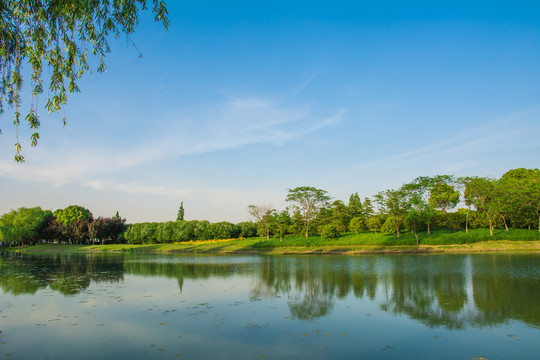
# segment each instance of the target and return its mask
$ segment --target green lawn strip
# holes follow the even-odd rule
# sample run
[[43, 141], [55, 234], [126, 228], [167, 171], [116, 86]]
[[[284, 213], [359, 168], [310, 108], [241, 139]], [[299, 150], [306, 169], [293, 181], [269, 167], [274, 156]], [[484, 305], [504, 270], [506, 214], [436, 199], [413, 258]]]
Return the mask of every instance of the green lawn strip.
[[297, 254], [341, 254], [394, 253], [471, 252], [510, 251], [540, 251], [540, 232], [534, 230], [510, 229], [510, 231], [498, 230], [491, 237], [488, 229], [471, 229], [468, 234], [462, 231], [435, 230], [431, 235], [420, 233], [420, 245], [416, 246], [416, 238], [409, 232], [403, 232], [400, 237], [364, 232], [358, 234], [350, 233], [343, 234], [335, 239], [326, 239], [317, 235], [306, 238], [302, 236], [288, 236], [282, 240], [276, 239], [264, 240], [257, 238], [230, 240], [215, 240], [179, 243], [157, 244], [117, 244], [95, 245], [67, 245], [63, 244], [47, 245], [38, 245], [10, 250], [28, 253], [37, 252], [84, 252], [189, 253], [222, 253]]

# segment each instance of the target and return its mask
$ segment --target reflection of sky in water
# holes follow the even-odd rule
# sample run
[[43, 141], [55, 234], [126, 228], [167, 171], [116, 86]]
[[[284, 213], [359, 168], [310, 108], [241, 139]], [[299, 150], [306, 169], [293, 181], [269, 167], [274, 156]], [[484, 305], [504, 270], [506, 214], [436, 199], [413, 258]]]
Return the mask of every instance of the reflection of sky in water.
[[[297, 358], [389, 358], [451, 359], [477, 357], [535, 359], [540, 350], [537, 306], [538, 292], [537, 256], [439, 256], [304, 257], [212, 256], [135, 256], [111, 257], [101, 265], [99, 257], [93, 258], [91, 267], [86, 268], [84, 262], [68, 268], [93, 279], [86, 288], [66, 297], [48, 287], [37, 290], [34, 295], [12, 295], [8, 290], [17, 279], [3, 277], [0, 299], [0, 351], [19, 359], [123, 358], [268, 359]], [[58, 271], [51, 281], [60, 276], [71, 278], [64, 268], [66, 261], [49, 264], [49, 271]], [[98, 274], [111, 278], [106, 269], [115, 270], [116, 281], [100, 281]], [[123, 273], [118, 273], [118, 266], [113, 263], [123, 260]]]

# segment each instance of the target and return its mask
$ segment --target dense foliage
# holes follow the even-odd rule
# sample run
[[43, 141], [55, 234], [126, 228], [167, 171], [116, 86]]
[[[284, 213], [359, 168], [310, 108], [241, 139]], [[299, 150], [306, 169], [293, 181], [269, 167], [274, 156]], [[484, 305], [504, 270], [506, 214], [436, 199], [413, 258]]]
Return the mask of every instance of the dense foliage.
[[122, 235], [126, 228], [125, 221], [117, 215], [114, 217], [93, 219], [92, 213], [83, 207], [76, 205], [71, 205], [64, 209], [58, 209], [53, 213], [48, 210], [43, 210], [39, 207], [29, 208], [20, 208], [0, 216], [0, 244], [7, 247], [51, 243], [85, 244], [102, 243], [116, 243], [124, 241]]
[[[279, 211], [269, 206], [250, 205], [247, 210], [256, 221], [236, 224], [225, 222], [211, 223], [207, 221], [183, 220], [184, 208], [182, 202], [176, 221], [125, 225], [125, 220], [117, 216], [110, 218], [94, 218], [88, 209], [75, 205], [53, 212], [38, 207], [13, 210], [0, 217], [0, 239], [2, 246], [16, 246], [43, 243], [118, 243], [127, 242], [133, 244], [173, 243], [200, 240], [250, 238], [259, 235], [267, 243], [273, 237], [281, 243], [285, 237], [303, 236], [307, 245], [310, 235], [317, 234], [319, 239], [334, 239], [347, 232], [362, 233], [371, 232], [379, 236], [391, 236], [389, 240], [397, 245], [405, 232], [408, 239], [412, 236], [419, 245], [421, 236], [427, 244], [433, 230], [462, 231], [465, 236], [469, 236], [469, 229], [488, 229], [493, 239], [495, 228], [507, 232], [510, 228], [540, 231], [540, 170], [520, 168], [508, 171], [499, 179], [476, 177], [456, 178], [450, 175], [442, 175], [431, 177], [419, 177], [397, 189], [384, 190], [374, 196], [373, 201], [366, 197], [362, 203], [357, 192], [351, 195], [347, 204], [337, 199], [331, 203], [326, 191], [308, 186], [290, 189], [286, 199], [293, 207]], [[461, 208], [455, 209], [461, 203]]]
[[[18, 136], [18, 129], [20, 122], [21, 91], [25, 74], [29, 74], [31, 96], [29, 109], [25, 118], [32, 132], [31, 145], [36, 146], [39, 138], [38, 129], [40, 125], [37, 106], [39, 95], [46, 94], [45, 109], [49, 112], [59, 112], [67, 103], [68, 93], [80, 91], [76, 83], [84, 74], [91, 71], [91, 57], [95, 55], [97, 62], [97, 72], [106, 71], [105, 56], [110, 50], [108, 42], [109, 36], [119, 37], [123, 33], [129, 38], [138, 23], [140, 11], [147, 9], [147, 0], [92, 0], [88, 1], [70, 0], [1, 0], [0, 5], [0, 111], [2, 114], [4, 103], [14, 108], [14, 124], [17, 130], [15, 161], [20, 162], [24, 161]], [[164, 1], [152, 0], [152, 11], [155, 15], [155, 20], [168, 27], [169, 23], [167, 9]], [[42, 76], [44, 71], [50, 79], [44, 87]], [[27, 64], [31, 67], [28, 72], [21, 69]]]

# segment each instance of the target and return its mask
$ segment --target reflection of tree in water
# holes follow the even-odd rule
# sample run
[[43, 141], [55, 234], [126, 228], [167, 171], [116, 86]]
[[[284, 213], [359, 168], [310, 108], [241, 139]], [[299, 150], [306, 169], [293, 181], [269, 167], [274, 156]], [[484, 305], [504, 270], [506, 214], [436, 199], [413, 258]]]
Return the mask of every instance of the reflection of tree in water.
[[478, 256], [473, 264], [473, 279], [474, 301], [482, 316], [482, 325], [492, 326], [512, 319], [523, 321], [532, 326], [540, 328], [540, 307], [537, 302], [540, 297], [540, 256], [533, 255], [521, 255], [517, 257], [510, 255], [488, 255]]
[[158, 262], [153, 259], [145, 259], [143, 258], [136, 261], [125, 261], [124, 266], [125, 271], [129, 274], [148, 277], [155, 277], [157, 276], [176, 279], [178, 283], [180, 292], [182, 292], [183, 285], [185, 279], [207, 279], [214, 277], [228, 278], [236, 274], [246, 274], [253, 271], [253, 263], [217, 262], [218, 263], [207, 262], [187, 263], [177, 262]]
[[53, 254], [44, 256], [10, 253], [5, 253], [0, 258], [0, 286], [4, 293], [10, 293], [14, 295], [27, 294], [33, 294], [40, 289], [49, 288], [66, 296], [76, 294], [85, 289], [92, 283], [109, 282], [118, 282], [123, 279], [122, 259], [117, 255], [75, 254]]
[[367, 296], [374, 300], [377, 286], [377, 276], [374, 268], [375, 257], [358, 259], [359, 258], [340, 258], [326, 257], [266, 257], [260, 264], [257, 281], [251, 292], [251, 298], [287, 296], [289, 300], [288, 304], [293, 318], [307, 320], [327, 315], [334, 308], [334, 298], [342, 299], [348, 296], [352, 292], [358, 297]]
[[384, 285], [385, 300], [380, 307], [385, 311], [389, 311], [395, 314], [403, 313], [431, 327], [436, 326], [444, 326], [451, 329], [464, 327], [472, 314], [463, 310], [468, 297], [465, 288], [466, 282], [464, 270], [463, 257], [459, 257], [440, 255], [442, 256], [399, 256], [388, 258], [392, 260], [391, 272], [386, 274]]
[[537, 304], [540, 293], [539, 255], [470, 255], [331, 257], [258, 257], [256, 261], [239, 261], [227, 257], [198, 259], [175, 257], [173, 261], [157, 261], [155, 257], [135, 257], [130, 255], [74, 254], [55, 254], [42, 256], [14, 254], [3, 254], [0, 258], [0, 287], [4, 293], [18, 294], [33, 294], [38, 290], [48, 288], [66, 295], [73, 295], [89, 287], [93, 283], [122, 281], [124, 273], [150, 277], [159, 276], [176, 279], [181, 291], [185, 279], [227, 278], [239, 274], [255, 279], [250, 295], [251, 299], [287, 297], [292, 318], [307, 320], [328, 315], [338, 301], [352, 295], [379, 302], [382, 310], [398, 314], [404, 314], [430, 327], [443, 326], [449, 329], [457, 329], [469, 326], [492, 326], [515, 319], [540, 328], [540, 308]]

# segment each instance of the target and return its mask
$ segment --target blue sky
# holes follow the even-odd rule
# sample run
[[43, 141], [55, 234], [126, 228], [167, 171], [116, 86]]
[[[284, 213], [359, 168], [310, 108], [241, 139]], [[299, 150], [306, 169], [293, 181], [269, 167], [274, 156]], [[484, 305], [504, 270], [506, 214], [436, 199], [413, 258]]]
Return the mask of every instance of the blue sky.
[[65, 112], [69, 124], [62, 129], [60, 115], [41, 110], [40, 143], [36, 149], [28, 146], [29, 129], [21, 128], [26, 164], [13, 163], [15, 135], [9, 111], [0, 118], [0, 214], [22, 206], [37, 206], [53, 210], [77, 203], [88, 208], [97, 216], [111, 216], [117, 211], [130, 222], [174, 220], [181, 200], [186, 210], [186, 218], [237, 222], [249, 219], [247, 205], [270, 205], [282, 210], [288, 189], [305, 185], [326, 189], [333, 198], [346, 201], [356, 191], [362, 198], [386, 189], [396, 188], [418, 176], [445, 174], [500, 177], [507, 170], [518, 167], [539, 168], [540, 151], [540, 2], [534, 1], [210, 1], [168, 1], [171, 26], [167, 32], [146, 12], [132, 37], [143, 57], [123, 38], [111, 39], [112, 52], [107, 58], [107, 73], [88, 75], [78, 83], [82, 93], [72, 94]]

